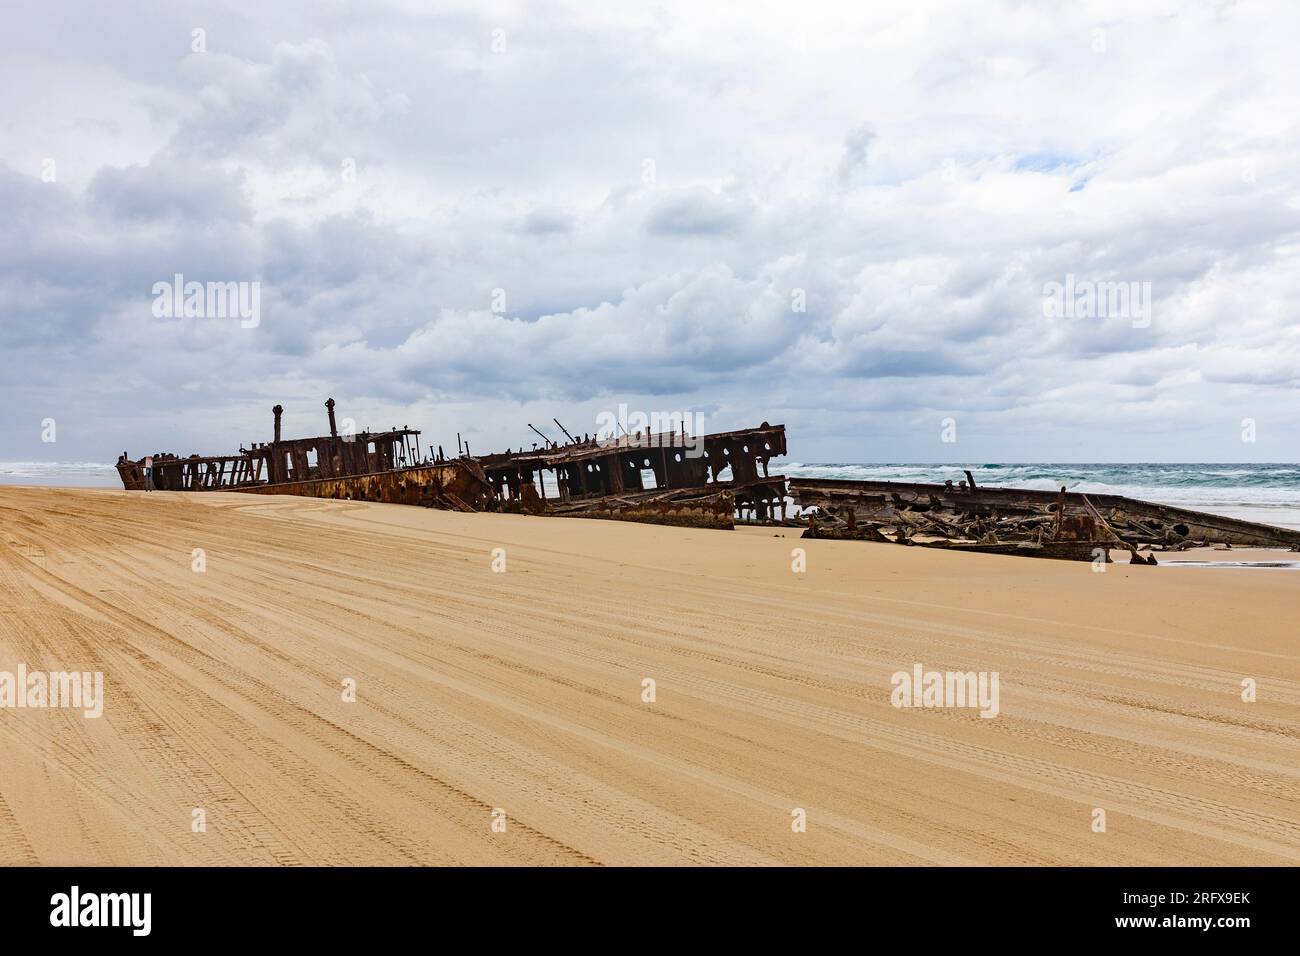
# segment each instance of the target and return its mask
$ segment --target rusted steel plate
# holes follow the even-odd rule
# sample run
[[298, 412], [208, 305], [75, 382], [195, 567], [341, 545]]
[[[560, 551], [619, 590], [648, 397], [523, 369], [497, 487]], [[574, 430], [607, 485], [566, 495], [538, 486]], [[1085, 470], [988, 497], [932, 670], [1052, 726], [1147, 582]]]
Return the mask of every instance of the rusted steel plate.
[[1190, 541], [1264, 547], [1300, 548], [1300, 532], [1116, 495], [1093, 495], [1008, 488], [967, 488], [945, 484], [793, 478], [789, 483], [789, 492], [802, 509], [815, 507], [832, 514], [851, 511], [859, 523], [886, 525], [909, 524], [909, 516], [919, 519], [917, 524], [934, 524], [930, 517], [949, 522], [988, 519], [983, 527], [996, 531], [997, 520], [1040, 518], [1041, 540], [1093, 542], [1105, 539], [1104, 531], [1109, 528], [1128, 545], [1175, 545]]
[[478, 465], [471, 461], [455, 459], [444, 463], [425, 465], [374, 474], [250, 486], [230, 489], [241, 493], [290, 495], [345, 500], [372, 501], [472, 511], [481, 510], [488, 504], [491, 489]]
[[[368, 500], [470, 510], [504, 510], [538, 514], [609, 517], [658, 523], [731, 528], [737, 510], [748, 520], [769, 522], [784, 514], [785, 479], [769, 472], [770, 459], [786, 454], [785, 426], [763, 423], [756, 428], [696, 436], [679, 433], [641, 433], [601, 442], [587, 436], [559, 445], [474, 457], [444, 458], [441, 448], [420, 460], [419, 431], [406, 427], [339, 435], [333, 399], [325, 402], [330, 435], [287, 440], [282, 437], [282, 406], [273, 407], [273, 441], [241, 447], [237, 455], [180, 457], [162, 452], [151, 456], [153, 487], [168, 491], [232, 491], [257, 494], [288, 494], [337, 499]], [[144, 459], [130, 460], [124, 452], [116, 466], [126, 490], [145, 488]], [[546, 485], [559, 488], [558, 497], [547, 500]]]

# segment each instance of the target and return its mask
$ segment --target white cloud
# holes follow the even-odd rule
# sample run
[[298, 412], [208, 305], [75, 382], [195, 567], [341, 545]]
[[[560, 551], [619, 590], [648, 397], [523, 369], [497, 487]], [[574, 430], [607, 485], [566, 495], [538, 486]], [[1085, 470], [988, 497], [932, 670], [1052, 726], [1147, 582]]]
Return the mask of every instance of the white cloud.
[[[527, 440], [526, 416], [584, 419], [613, 404], [707, 408], [718, 426], [784, 418], [797, 458], [936, 458], [937, 413], [962, 420], [960, 454], [989, 459], [1241, 456], [1233, 417], [1269, 420], [1251, 454], [1294, 457], [1300, 376], [1297, 128], [1287, 120], [1300, 72], [1287, 39], [1300, 15], [1288, 6], [1091, 3], [1064, 8], [833, 4], [747, 5], [745, 17], [689, 2], [635, 10], [571, 3], [370, 7], [363, 15], [304, 4], [238, 5], [206, 21], [208, 53], [190, 53], [190, 19], [116, 11], [112, 25], [56, 2], [0, 39], [0, 102], [9, 121], [0, 127], [0, 341], [6, 352], [0, 458], [39, 457], [39, 419], [59, 411], [62, 457], [90, 459], [165, 441], [177, 452], [213, 451], [265, 435], [265, 408], [280, 400], [306, 429], [327, 392], [354, 411], [456, 431], [502, 446]], [[263, 325], [160, 323], [150, 314], [150, 284], [179, 272], [200, 280], [260, 280]], [[1151, 282], [1153, 322], [1045, 318], [1042, 286], [1065, 279]], [[58, 181], [40, 180], [45, 156], [58, 158]], [[507, 312], [491, 312], [493, 289], [506, 290]]]

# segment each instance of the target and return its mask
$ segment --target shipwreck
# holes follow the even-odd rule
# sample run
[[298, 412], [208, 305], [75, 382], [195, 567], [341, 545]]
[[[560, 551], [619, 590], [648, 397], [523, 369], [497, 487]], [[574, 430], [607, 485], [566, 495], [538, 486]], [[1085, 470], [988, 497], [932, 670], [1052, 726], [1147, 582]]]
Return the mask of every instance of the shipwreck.
[[[151, 454], [153, 486], [159, 491], [222, 491], [386, 502], [465, 511], [504, 511], [572, 517], [595, 517], [700, 527], [732, 528], [736, 519], [766, 522], [785, 519], [786, 489], [784, 476], [770, 474], [769, 461], [786, 453], [784, 426], [763, 423], [757, 427], [707, 435], [644, 431], [607, 438], [566, 436], [565, 443], [544, 438], [543, 446], [474, 457], [458, 435], [457, 455], [448, 457], [441, 447], [421, 449], [419, 430], [407, 428], [339, 434], [333, 398], [325, 402], [330, 434], [286, 440], [282, 435], [282, 405], [274, 406], [272, 441], [252, 443], [233, 454], [211, 456]], [[145, 457], [133, 460], [124, 451], [115, 465], [126, 490], [145, 489]]]
[[1128, 551], [1134, 564], [1156, 564], [1155, 551], [1178, 551], [1200, 546], [1285, 548], [1300, 551], [1300, 532], [1116, 495], [992, 487], [977, 487], [970, 470], [964, 479], [941, 484], [808, 478], [791, 478], [788, 491], [808, 518], [805, 536], [879, 541], [980, 552], [1067, 559], [1110, 561], [1109, 550]]
[[[1300, 549], [1300, 532], [1120, 496], [977, 486], [972, 475], [942, 484], [785, 477], [770, 471], [771, 461], [787, 454], [785, 426], [768, 424], [711, 434], [642, 430], [605, 437], [572, 435], [555, 419], [566, 441], [553, 440], [530, 424], [542, 444], [475, 456], [458, 434], [456, 456], [420, 444], [421, 431], [407, 427], [340, 434], [332, 398], [325, 403], [329, 434], [288, 440], [282, 436], [282, 406], [274, 406], [272, 440], [240, 447], [237, 453], [216, 456], [152, 454], [152, 481], [157, 490], [190, 492], [223, 491], [394, 503], [471, 512], [495, 511], [731, 529], [738, 523], [800, 527], [804, 537], [854, 540], [1036, 557], [1109, 562], [1111, 550], [1127, 551], [1135, 564], [1156, 564], [1155, 553], [1199, 546]], [[115, 466], [127, 491], [145, 489], [145, 458], [131, 460], [124, 451]]]

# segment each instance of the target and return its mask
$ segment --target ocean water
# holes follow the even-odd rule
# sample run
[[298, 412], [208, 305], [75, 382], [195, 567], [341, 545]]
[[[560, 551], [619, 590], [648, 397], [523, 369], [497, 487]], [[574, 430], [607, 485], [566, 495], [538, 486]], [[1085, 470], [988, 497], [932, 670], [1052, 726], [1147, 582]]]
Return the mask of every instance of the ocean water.
[[87, 462], [12, 462], [0, 461], [0, 484], [14, 484], [89, 487], [122, 487], [115, 467], [110, 464]]
[[[1008, 486], [1054, 491], [1063, 485], [1072, 492], [1117, 494], [1280, 526], [1300, 529], [1300, 464], [889, 464], [777, 462], [771, 469], [790, 477], [812, 477], [942, 483], [945, 479], [961, 480], [963, 469], [970, 468], [977, 485]], [[0, 462], [0, 484], [30, 484], [90, 487], [120, 487], [115, 467], [104, 463]]]

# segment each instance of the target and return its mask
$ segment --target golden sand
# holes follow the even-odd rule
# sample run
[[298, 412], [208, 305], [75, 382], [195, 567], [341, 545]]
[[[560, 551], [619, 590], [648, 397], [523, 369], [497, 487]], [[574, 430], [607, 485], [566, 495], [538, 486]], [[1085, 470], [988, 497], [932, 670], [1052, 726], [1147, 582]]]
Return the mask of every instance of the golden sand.
[[[688, 530], [604, 521], [459, 514], [377, 504], [243, 496], [0, 488], [0, 669], [103, 672], [105, 704], [99, 720], [72, 709], [0, 708], [0, 864], [1286, 864], [1300, 862], [1300, 572], [1132, 567], [949, 553], [883, 544], [798, 540], [797, 532]], [[975, 709], [891, 707], [891, 675], [914, 668], [999, 673], [999, 716], [984, 720]], [[806, 549], [807, 572], [792, 572], [792, 548]], [[1242, 701], [1242, 679], [1257, 681], [1258, 700]], [[504, 549], [505, 572], [493, 572], [493, 549]], [[345, 679], [355, 680], [356, 702], [344, 701]]]

